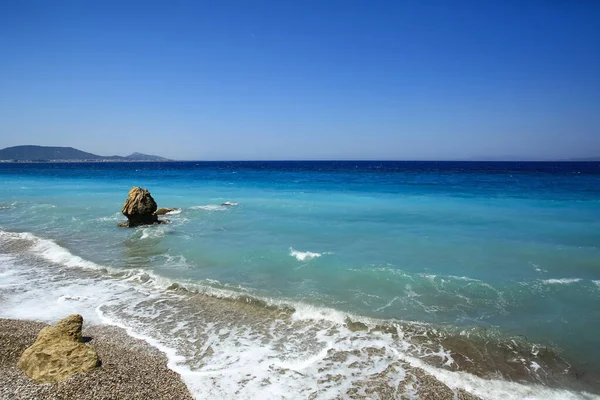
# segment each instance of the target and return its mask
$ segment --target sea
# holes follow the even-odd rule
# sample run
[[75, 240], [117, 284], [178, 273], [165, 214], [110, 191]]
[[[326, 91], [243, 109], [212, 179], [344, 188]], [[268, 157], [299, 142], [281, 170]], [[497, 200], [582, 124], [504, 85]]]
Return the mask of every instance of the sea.
[[[322, 161], [256, 162], [0, 163], [0, 318], [20, 318], [52, 323], [71, 313], [82, 313], [86, 324], [116, 325], [163, 351], [192, 392], [198, 399], [296, 399], [381, 398], [377, 388], [386, 387], [392, 398], [418, 398], [417, 381], [405, 382], [416, 369], [444, 383], [458, 395], [460, 389], [485, 399], [598, 399], [600, 392], [600, 163]], [[120, 229], [121, 208], [132, 185], [148, 189], [160, 207], [176, 208], [164, 217], [168, 224]]]

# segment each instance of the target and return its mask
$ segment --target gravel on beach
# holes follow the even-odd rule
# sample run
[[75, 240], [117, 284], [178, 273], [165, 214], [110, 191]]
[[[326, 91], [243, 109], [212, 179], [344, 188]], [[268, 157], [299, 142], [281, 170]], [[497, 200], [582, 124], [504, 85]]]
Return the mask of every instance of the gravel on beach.
[[0, 400], [43, 400], [47, 399], [58, 400], [113, 400], [140, 399], [149, 400], [153, 399], [186, 400], [193, 398], [178, 374], [168, 368], [166, 356], [158, 350], [145, 342], [131, 337], [122, 329], [109, 326], [94, 326], [84, 327], [83, 336], [91, 339], [90, 344], [95, 348], [102, 362], [101, 367], [84, 374], [77, 374], [61, 382], [49, 384], [35, 384], [17, 368], [17, 362], [23, 351], [35, 341], [38, 333], [46, 324], [32, 321], [5, 319], [0, 319]]

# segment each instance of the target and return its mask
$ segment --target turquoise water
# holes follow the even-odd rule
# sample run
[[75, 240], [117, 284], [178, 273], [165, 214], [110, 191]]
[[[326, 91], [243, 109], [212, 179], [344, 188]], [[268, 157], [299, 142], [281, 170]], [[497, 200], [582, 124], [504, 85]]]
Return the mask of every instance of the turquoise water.
[[[303, 306], [374, 320], [426, 323], [438, 329], [494, 332], [495, 337], [525, 337], [527, 341], [558, 350], [568, 361], [587, 370], [600, 371], [598, 330], [600, 326], [600, 163], [468, 163], [323, 162], [213, 163], [172, 163], [0, 164], [0, 227], [4, 253], [12, 262], [43, 268], [15, 242], [26, 239], [20, 232], [28, 232], [29, 241], [50, 240], [57, 248], [38, 248], [46, 261], [70, 266], [88, 263], [111, 271], [147, 271], [152, 280], [167, 287], [174, 282], [189, 290], [219, 297], [256, 299], [298, 310]], [[132, 185], [148, 188], [160, 207], [175, 207], [179, 210], [166, 216], [170, 224], [132, 229], [117, 228], [121, 207]], [[129, 320], [121, 315], [120, 322], [126, 326]], [[229, 201], [235, 206], [220, 206]]]

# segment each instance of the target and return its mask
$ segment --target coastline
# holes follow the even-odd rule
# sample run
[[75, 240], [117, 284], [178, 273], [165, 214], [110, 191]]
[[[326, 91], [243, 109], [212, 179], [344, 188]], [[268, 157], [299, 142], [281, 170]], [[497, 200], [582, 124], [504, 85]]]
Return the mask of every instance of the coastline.
[[[277, 397], [277, 391], [267, 398], [338, 398], [342, 396], [355, 399], [375, 398], [394, 399], [407, 395], [419, 399], [448, 399], [471, 400], [493, 398], [532, 398], [595, 399], [597, 391], [588, 386], [595, 376], [581, 373], [576, 382], [571, 378], [577, 371], [542, 385], [537, 383], [512, 361], [506, 358], [506, 352], [488, 342], [484, 344], [468, 339], [441, 336], [435, 341], [436, 333], [424, 326], [411, 334], [411, 325], [380, 326], [366, 330], [364, 323], [347, 320], [345, 324], [331, 331], [346, 330], [351, 334], [349, 345], [345, 350], [331, 348], [321, 355], [322, 359], [313, 389], [308, 392], [300, 390], [289, 392], [283, 397]], [[234, 367], [230, 370], [214, 365], [200, 375], [188, 370], [186, 365], [173, 369], [173, 353], [157, 346], [144, 335], [109, 322], [94, 322], [95, 325], [85, 325], [83, 335], [89, 337], [102, 362], [102, 367], [87, 373], [73, 376], [63, 382], [41, 385], [33, 383], [16, 367], [17, 361], [24, 349], [33, 343], [38, 333], [47, 324], [26, 319], [0, 319], [0, 399], [182, 399], [205, 398], [238, 398], [238, 396], [220, 396], [224, 393], [206, 386], [215, 372], [225, 377], [239, 369]], [[223, 322], [224, 314], [232, 314], [236, 319], [257, 317], [265, 322], [269, 314], [278, 314], [282, 320], [287, 320], [284, 310], [241, 299], [223, 299], [179, 289], [177, 296], [185, 297], [189, 306], [204, 304], [207, 320], [217, 324]], [[394, 333], [396, 328], [401, 336], [423, 347], [419, 357], [399, 357], [392, 361], [385, 347], [380, 347], [383, 337], [378, 331], [384, 331], [399, 339]], [[310, 368], [284, 363], [277, 363], [269, 371], [266, 383], [261, 383], [263, 391], [270, 391], [268, 379], [274, 381], [286, 376], [298, 382], [311, 374]], [[443, 364], [451, 358], [441, 358], [437, 344], [443, 343], [453, 361], [453, 368]], [[225, 356], [214, 341], [200, 358], [210, 355]], [[338, 386], [347, 377], [347, 373], [358, 378], [350, 385]], [[206, 337], [196, 336], [198, 348], [204, 348]], [[255, 370], [253, 374], [245, 376], [248, 382], [261, 372]], [[545, 370], [554, 361], [541, 357], [549, 364], [541, 364]], [[556, 367], [546, 371], [552, 375], [559, 371]], [[300, 323], [291, 329], [303, 329]], [[293, 335], [284, 340], [294, 341]], [[525, 354], [517, 348], [511, 349], [520, 353]]]
[[102, 362], [101, 367], [84, 374], [77, 374], [63, 381], [50, 384], [36, 384], [24, 375], [17, 367], [17, 361], [24, 349], [33, 343], [39, 331], [48, 325], [40, 322], [11, 319], [0, 319], [0, 398], [13, 400], [46, 399], [80, 400], [123, 399], [178, 399], [185, 400], [194, 399], [178, 374], [167, 367], [167, 358], [163, 353], [142, 340], [135, 339], [118, 327], [98, 325], [84, 327], [83, 333], [84, 337], [91, 337], [91, 344], [96, 350]]
[[[6, 250], [13, 254], [27, 254], [28, 246], [43, 257], [37, 261], [31, 258], [25, 264], [17, 258], [4, 258], [6, 293], [17, 308], [4, 316], [28, 320], [0, 320], [0, 345], [13, 359], [12, 369], [0, 370], [5, 380], [0, 379], [0, 398], [19, 399], [46, 398], [76, 399], [183, 398], [260, 398], [270, 393], [266, 398], [288, 398], [338, 398], [341, 394], [353, 398], [399, 398], [404, 394], [426, 399], [526, 398], [569, 399], [598, 399], [598, 375], [571, 366], [551, 351], [515, 337], [504, 339], [446, 331], [424, 324], [375, 320], [298, 303], [292, 305], [278, 304], [246, 295], [230, 297], [221, 291], [209, 292], [195, 291], [183, 281], [174, 282], [144, 270], [116, 271], [107, 269], [78, 257], [49, 240], [17, 234], [18, 239], [6, 242]], [[113, 358], [116, 370], [73, 377], [61, 384], [36, 386], [14, 367], [22, 351], [33, 342], [43, 323], [27, 321], [31, 319], [53, 323], [70, 313], [81, 313], [87, 321], [84, 335], [93, 337], [92, 345], [107, 341], [108, 358], [97, 348], [103, 363]], [[183, 395], [172, 398], [173, 389], [161, 393], [161, 387], [180, 387]], [[140, 364], [153, 366], [149, 373], [133, 374]], [[4, 365], [4, 355], [0, 353], [0, 365]], [[170, 382], [153, 388], [154, 383]], [[60, 260], [68, 266], [56, 264]], [[130, 350], [141, 350], [141, 355]]]
[[[82, 336], [89, 338], [91, 343], [98, 353], [102, 363], [100, 367], [83, 374], [76, 374], [63, 381], [49, 384], [38, 384], [29, 379], [17, 366], [17, 362], [24, 349], [33, 343], [40, 330], [49, 325], [41, 322], [18, 319], [0, 319], [0, 398], [13, 400], [48, 399], [74, 400], [133, 399], [170, 399], [185, 400], [194, 398], [182, 380], [179, 374], [168, 368], [166, 355], [145, 341], [129, 336], [123, 328], [106, 325], [94, 325], [84, 328]], [[376, 397], [385, 400], [397, 399], [401, 392], [412, 393], [418, 398], [448, 400], [452, 399], [467, 400], [476, 400], [480, 398], [461, 389], [453, 390], [421, 368], [412, 368], [406, 363], [399, 364], [374, 375], [361, 386], [344, 394], [350, 398], [357, 399]], [[407, 369], [409, 377], [398, 383], [398, 387], [389, 386], [384, 376], [400, 367]], [[340, 377], [328, 375], [320, 383], [325, 386]], [[320, 393], [316, 392], [309, 398], [318, 399]], [[338, 356], [350, 356], [343, 354]]]

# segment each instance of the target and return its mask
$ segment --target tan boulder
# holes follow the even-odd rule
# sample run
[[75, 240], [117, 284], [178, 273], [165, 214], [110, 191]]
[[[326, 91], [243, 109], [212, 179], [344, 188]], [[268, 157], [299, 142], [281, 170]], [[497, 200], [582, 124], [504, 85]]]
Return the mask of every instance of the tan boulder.
[[146, 225], [158, 223], [158, 217], [154, 214], [157, 210], [157, 205], [149, 191], [140, 187], [132, 187], [129, 192], [126, 200], [122, 208], [122, 213], [128, 218], [128, 227], [133, 227], [141, 225]]
[[100, 361], [95, 350], [90, 346], [81, 342], [82, 338], [81, 334], [83, 319], [81, 315], [73, 314], [59, 321], [56, 325], [47, 327], [41, 330], [35, 342], [23, 352], [18, 362], [18, 367], [30, 378], [38, 383], [47, 383], [61, 381], [74, 374], [86, 372], [100, 365]]

